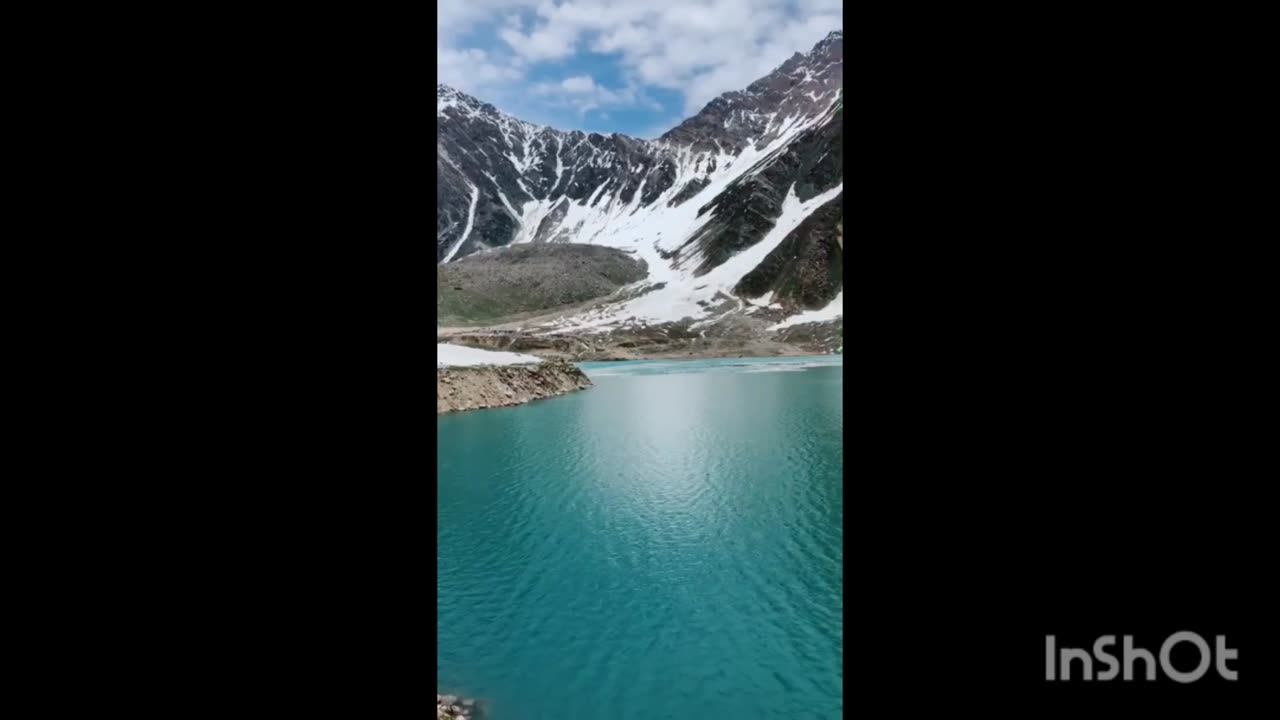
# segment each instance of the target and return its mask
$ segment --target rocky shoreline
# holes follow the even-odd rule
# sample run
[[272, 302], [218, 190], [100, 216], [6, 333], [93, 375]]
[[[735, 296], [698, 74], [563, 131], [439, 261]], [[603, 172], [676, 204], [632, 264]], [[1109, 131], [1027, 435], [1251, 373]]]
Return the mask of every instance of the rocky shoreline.
[[777, 331], [769, 331], [768, 326], [778, 318], [760, 320], [753, 317], [726, 317], [706, 325], [696, 325], [689, 321], [651, 325], [634, 324], [602, 333], [550, 333], [508, 328], [448, 328], [438, 335], [438, 341], [482, 350], [520, 353], [548, 359], [568, 360], [573, 362], [663, 359], [702, 359], [732, 357], [779, 357], [828, 354], [843, 346], [843, 317], [830, 321], [800, 324]]
[[469, 720], [476, 717], [475, 712], [475, 704], [473, 700], [460, 698], [452, 695], [445, 695], [437, 694], [437, 720]]
[[572, 363], [545, 361], [537, 364], [525, 365], [450, 367], [437, 369], [437, 414], [467, 410], [511, 406], [592, 387], [590, 379]]

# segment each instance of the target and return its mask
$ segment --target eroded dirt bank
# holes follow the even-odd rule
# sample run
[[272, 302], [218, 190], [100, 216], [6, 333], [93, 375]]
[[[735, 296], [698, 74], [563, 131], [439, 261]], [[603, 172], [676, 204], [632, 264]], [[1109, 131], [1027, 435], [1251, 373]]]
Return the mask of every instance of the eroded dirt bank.
[[571, 363], [548, 361], [533, 365], [454, 367], [437, 369], [437, 413], [518, 405], [538, 399], [555, 396], [591, 387], [592, 383], [584, 373]]

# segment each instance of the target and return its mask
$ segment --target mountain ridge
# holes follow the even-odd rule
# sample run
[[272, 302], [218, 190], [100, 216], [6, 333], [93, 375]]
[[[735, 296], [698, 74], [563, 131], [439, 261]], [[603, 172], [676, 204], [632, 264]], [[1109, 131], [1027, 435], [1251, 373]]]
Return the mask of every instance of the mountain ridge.
[[[516, 243], [571, 242], [603, 244], [634, 253], [650, 265], [649, 285], [670, 287], [682, 294], [656, 293], [674, 305], [660, 312], [642, 298], [615, 313], [615, 318], [665, 320], [702, 316], [715, 293], [696, 292], [690, 281], [711, 277], [719, 293], [747, 299], [764, 297], [764, 305], [791, 311], [813, 310], [840, 295], [840, 273], [824, 272], [814, 264], [842, 262], [843, 236], [807, 223], [802, 232], [821, 241], [787, 240], [811, 214], [842, 200], [843, 31], [830, 33], [807, 53], [798, 53], [742, 90], [722, 94], [653, 141], [616, 133], [605, 134], [562, 130], [523, 121], [448, 85], [437, 84], [437, 264]], [[809, 271], [799, 273], [779, 251], [805, 247]], [[592, 326], [597, 319], [576, 319]], [[828, 209], [821, 217], [839, 216]]]
[[[656, 142], [665, 138], [673, 133], [682, 125], [695, 118], [726, 97], [763, 88], [758, 88], [769, 76], [754, 82], [743, 91], [732, 91], [723, 93], [710, 101], [697, 113], [681, 121], [655, 139], [647, 139], [626, 133], [613, 132], [605, 133], [577, 130], [561, 130], [548, 125], [533, 123], [523, 120], [446, 83], [437, 82], [438, 117], [442, 115], [445, 109], [456, 103], [465, 104], [479, 110], [486, 110], [523, 124], [537, 131], [549, 130], [566, 134], [581, 133], [585, 135], [597, 135], [601, 137], [618, 137], [627, 138], [640, 142]], [[836, 30], [829, 33], [823, 40], [816, 44], [812, 52], [830, 47], [834, 42], [843, 40], [843, 30]], [[806, 55], [796, 51], [791, 57], [773, 72], [785, 71], [791, 69], [794, 63], [802, 63]]]

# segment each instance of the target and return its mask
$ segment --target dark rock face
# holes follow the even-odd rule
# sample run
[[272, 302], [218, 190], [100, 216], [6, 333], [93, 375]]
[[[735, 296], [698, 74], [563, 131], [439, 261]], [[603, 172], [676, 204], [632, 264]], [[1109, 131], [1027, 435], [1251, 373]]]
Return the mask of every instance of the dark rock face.
[[[630, 203], [642, 186], [649, 204], [671, 186], [676, 170], [658, 144], [622, 136], [563, 132], [518, 121], [488, 105], [442, 84], [438, 88], [437, 199], [437, 262], [467, 255], [480, 250], [508, 245], [515, 240], [523, 222], [521, 212], [525, 203], [535, 200], [598, 200], [612, 189], [623, 203]], [[538, 227], [530, 229], [530, 239], [541, 241], [562, 240], [559, 224], [568, 204], [542, 219]], [[472, 211], [472, 196], [478, 198]]]
[[823, 115], [821, 124], [805, 132], [779, 152], [763, 159], [704, 207], [699, 213], [712, 212], [712, 220], [680, 248], [680, 256], [701, 258], [695, 274], [705, 274], [739, 252], [759, 242], [774, 226], [789, 191], [794, 187], [798, 200], [806, 201], [842, 183], [842, 100], [838, 103]]
[[820, 309], [833, 300], [842, 287], [843, 275], [842, 194], [823, 205], [790, 233], [776, 249], [769, 254], [763, 262], [740, 280], [734, 291], [745, 297], [757, 298], [773, 290], [774, 300], [788, 310]]
[[727, 93], [715, 99], [697, 115], [688, 119], [662, 136], [662, 140], [704, 151], [725, 150], [736, 155], [756, 138], [756, 145], [761, 147], [776, 137], [780, 130], [778, 111], [807, 116], [818, 114], [827, 108], [834, 93], [842, 92], [843, 70], [843, 32], [833, 32], [806, 55], [797, 53], [769, 75], [753, 83], [746, 90]]
[[[438, 86], [437, 263], [517, 242], [580, 242], [579, 226], [568, 223], [570, 204], [577, 204], [572, 216], [582, 219], [582, 207], [600, 213], [656, 208], [665, 212], [697, 202], [699, 218], [711, 218], [669, 255], [673, 263], [690, 263], [695, 275], [703, 275], [762, 239], [774, 227], [791, 189], [802, 202], [842, 184], [843, 35], [835, 31], [806, 54], [796, 54], [773, 72], [741, 91], [726, 93], [654, 142], [622, 136], [564, 132], [519, 121], [476, 99], [442, 85]], [[747, 168], [729, 164], [750, 148], [761, 151], [785, 137], [790, 139]], [[723, 165], [737, 177], [713, 197], [707, 189]], [[778, 280], [782, 270], [767, 271], [770, 281], [743, 279], [743, 291]], [[821, 252], [809, 247], [806, 262], [820, 263]], [[793, 297], [807, 308], [809, 302], [803, 291]]]

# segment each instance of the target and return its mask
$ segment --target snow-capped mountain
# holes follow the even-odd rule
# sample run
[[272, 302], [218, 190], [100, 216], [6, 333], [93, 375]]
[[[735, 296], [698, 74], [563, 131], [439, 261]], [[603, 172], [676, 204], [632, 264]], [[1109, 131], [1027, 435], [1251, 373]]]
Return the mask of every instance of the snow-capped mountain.
[[806, 54], [798, 54], [744, 90], [726, 93], [656, 141], [557, 130], [520, 121], [452, 88], [438, 85], [437, 262], [447, 262], [481, 250], [517, 243], [566, 242], [602, 244], [630, 251], [647, 262], [650, 274], [629, 301], [572, 321], [577, 326], [603, 326], [625, 317], [654, 322], [702, 317], [734, 296], [793, 311], [826, 309], [841, 294], [843, 261], [842, 212], [842, 32], [833, 32]]

